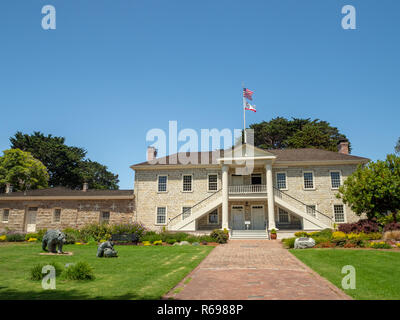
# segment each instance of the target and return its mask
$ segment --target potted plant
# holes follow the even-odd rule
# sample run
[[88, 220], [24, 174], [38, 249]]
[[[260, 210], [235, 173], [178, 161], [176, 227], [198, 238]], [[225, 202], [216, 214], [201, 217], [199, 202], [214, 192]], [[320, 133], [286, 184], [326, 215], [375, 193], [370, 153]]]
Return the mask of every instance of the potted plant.
[[275, 229], [272, 229], [270, 233], [270, 236], [272, 240], [278, 239], [277, 238], [277, 233]]

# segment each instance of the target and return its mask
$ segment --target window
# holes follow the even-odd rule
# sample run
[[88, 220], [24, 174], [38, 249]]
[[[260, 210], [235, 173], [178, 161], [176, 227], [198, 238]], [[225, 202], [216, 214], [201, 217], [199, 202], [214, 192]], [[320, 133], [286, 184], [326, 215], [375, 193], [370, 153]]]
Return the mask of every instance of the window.
[[307, 189], [314, 189], [313, 172], [305, 172], [303, 173], [304, 183], [304, 188]]
[[54, 210], [53, 215], [53, 222], [56, 223], [60, 222], [61, 213], [61, 209], [58, 209], [58, 208]]
[[345, 222], [344, 210], [344, 206], [342, 205], [334, 205], [334, 214], [335, 222], [342, 223], [340, 222]]
[[8, 222], [9, 220], [9, 209], [4, 209], [3, 211], [2, 222]]
[[332, 171], [331, 173], [330, 171], [331, 181], [331, 186], [334, 190], [335, 189], [339, 188], [341, 183], [340, 172], [338, 171]]
[[215, 210], [209, 213], [208, 218], [208, 223], [211, 224], [218, 224], [218, 209], [215, 209]]
[[279, 214], [279, 222], [284, 223], [289, 223], [289, 213], [281, 208], [280, 207], [278, 212]]
[[251, 177], [251, 184], [254, 185], [261, 185], [262, 183], [262, 181], [261, 174], [252, 174]]
[[158, 176], [158, 192], [166, 192], [167, 190], [167, 176]]
[[306, 205], [306, 213], [310, 215], [315, 217], [316, 215], [316, 205]]
[[106, 223], [106, 225], [109, 221], [110, 217], [110, 212], [101, 212], [100, 217], [100, 223]]
[[188, 192], [192, 191], [192, 175], [183, 175], [183, 190], [184, 192]]
[[156, 224], [166, 224], [166, 207], [157, 207], [157, 213], [156, 220]]
[[286, 177], [286, 173], [282, 172], [276, 174], [277, 188], [280, 189], [287, 189]]
[[189, 217], [191, 213], [191, 207], [183, 207], [182, 210], [182, 218], [183, 220]]
[[212, 174], [208, 175], [208, 190], [211, 191], [217, 191], [218, 187], [218, 178], [217, 174]]

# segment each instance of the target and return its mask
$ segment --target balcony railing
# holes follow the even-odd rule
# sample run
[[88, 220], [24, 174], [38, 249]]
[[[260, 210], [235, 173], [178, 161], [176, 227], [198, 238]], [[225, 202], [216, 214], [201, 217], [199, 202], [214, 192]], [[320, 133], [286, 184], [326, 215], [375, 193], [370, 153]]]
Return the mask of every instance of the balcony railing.
[[229, 194], [249, 194], [266, 193], [267, 191], [266, 185], [238, 185], [234, 186], [229, 186], [228, 188]]

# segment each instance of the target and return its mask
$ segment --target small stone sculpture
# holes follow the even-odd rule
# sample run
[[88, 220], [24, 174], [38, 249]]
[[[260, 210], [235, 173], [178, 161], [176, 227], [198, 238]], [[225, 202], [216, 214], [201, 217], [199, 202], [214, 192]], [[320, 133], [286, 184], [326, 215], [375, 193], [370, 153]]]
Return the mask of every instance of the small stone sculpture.
[[298, 238], [295, 240], [294, 247], [296, 249], [300, 249], [311, 248], [315, 246], [315, 244], [316, 244], [314, 239], [305, 237], [300, 237], [302, 238]]
[[[48, 251], [52, 253], [63, 253], [62, 249], [63, 245], [65, 242], [65, 234], [63, 233], [59, 230], [48, 230], [45, 234], [42, 241], [42, 248], [44, 251]], [[48, 250], [46, 248], [47, 246]]]
[[114, 245], [112, 241], [106, 241], [99, 245], [97, 253], [97, 257], [117, 257], [117, 251], [114, 250]]

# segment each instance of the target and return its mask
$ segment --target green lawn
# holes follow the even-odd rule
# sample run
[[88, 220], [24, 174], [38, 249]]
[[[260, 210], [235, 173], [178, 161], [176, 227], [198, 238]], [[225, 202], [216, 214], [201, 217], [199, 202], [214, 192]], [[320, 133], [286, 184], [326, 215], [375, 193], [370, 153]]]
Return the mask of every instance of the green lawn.
[[[119, 258], [96, 258], [97, 247], [88, 245], [64, 245], [64, 251], [73, 251], [74, 256], [48, 256], [38, 255], [41, 251], [41, 245], [36, 243], [23, 243], [19, 244], [0, 244], [0, 299], [159, 299], [171, 289], [203, 260], [213, 248], [209, 246], [114, 246], [119, 253]], [[86, 281], [56, 280], [56, 290], [42, 290], [41, 281], [33, 281], [29, 279], [31, 267], [40, 262], [54, 262], [62, 264], [85, 261], [93, 267], [96, 278], [94, 281]]]
[[[400, 252], [381, 251], [375, 250], [331, 249], [311, 249], [297, 250], [291, 249], [290, 252], [314, 270], [355, 299], [365, 300], [376, 299], [384, 299], [389, 300], [396, 299], [400, 299], [400, 279], [399, 275], [400, 269]], [[346, 265], [351, 265], [355, 267], [356, 273], [356, 289], [351, 289], [343, 290], [341, 284], [342, 280], [345, 275], [341, 273], [342, 267]]]

